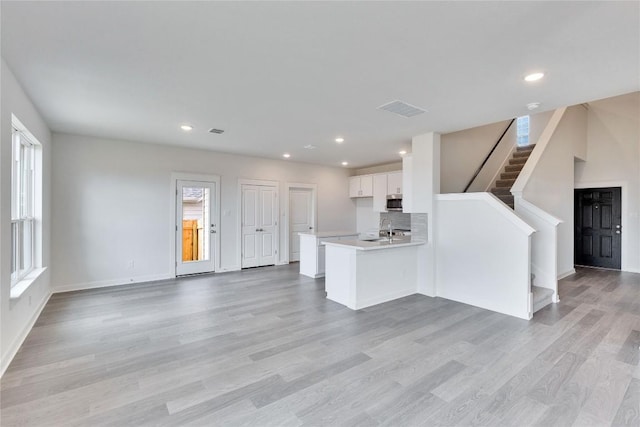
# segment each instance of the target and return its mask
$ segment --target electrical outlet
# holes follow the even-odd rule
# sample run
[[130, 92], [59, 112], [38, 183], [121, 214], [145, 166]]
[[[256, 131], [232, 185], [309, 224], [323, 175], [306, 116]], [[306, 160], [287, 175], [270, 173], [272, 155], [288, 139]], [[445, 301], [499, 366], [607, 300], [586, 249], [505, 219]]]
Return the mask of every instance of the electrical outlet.
[[130, 260], [127, 264], [127, 268], [129, 269], [133, 269], [134, 267], [134, 260]]

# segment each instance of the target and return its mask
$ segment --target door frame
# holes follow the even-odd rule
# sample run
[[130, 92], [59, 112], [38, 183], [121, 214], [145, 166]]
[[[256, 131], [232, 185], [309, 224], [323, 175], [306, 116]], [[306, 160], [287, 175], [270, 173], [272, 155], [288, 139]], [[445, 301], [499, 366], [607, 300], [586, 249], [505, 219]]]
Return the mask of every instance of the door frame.
[[281, 231], [280, 204], [280, 181], [249, 179], [239, 178], [237, 188], [237, 217], [236, 230], [237, 234], [236, 239], [236, 260], [238, 269], [242, 270], [242, 246], [243, 242], [242, 235], [242, 191], [244, 185], [253, 185], [274, 187], [275, 189], [277, 201], [276, 206], [276, 215], [277, 221], [275, 235], [276, 236], [274, 245], [276, 252], [276, 260], [275, 265], [281, 265], [282, 254], [280, 252], [280, 235]]
[[221, 232], [222, 228], [220, 222], [220, 202], [221, 198], [220, 175], [198, 174], [194, 173], [172, 172], [170, 184], [170, 218], [169, 227], [171, 235], [170, 252], [170, 268], [172, 277], [178, 277], [176, 273], [177, 261], [176, 253], [177, 247], [176, 240], [177, 236], [176, 229], [177, 225], [176, 221], [177, 197], [177, 181], [181, 180], [190, 181], [197, 181], [213, 183], [215, 188], [214, 207], [212, 214], [212, 218], [217, 226], [217, 231], [214, 244], [214, 272], [221, 271], [221, 259], [220, 255], [221, 247]]
[[284, 240], [285, 244], [284, 249], [283, 264], [290, 264], [290, 189], [307, 189], [311, 190], [312, 196], [312, 213], [313, 217], [312, 222], [314, 231], [317, 231], [317, 184], [293, 183], [286, 182], [285, 185], [285, 199], [284, 201], [285, 205], [283, 217], [284, 227]]
[[[575, 183], [574, 189], [588, 189], [592, 188], [596, 189], [600, 188], [621, 187], [621, 223], [623, 231], [621, 237], [621, 266], [620, 271], [627, 271], [640, 272], [640, 271], [630, 270], [628, 267], [628, 261], [626, 255], [627, 251], [625, 250], [628, 246], [629, 243], [627, 235], [625, 231], [625, 225], [628, 224], [628, 182], [626, 181], [590, 181], [586, 182]], [[573, 212], [572, 221], [575, 221], [575, 212]], [[575, 195], [574, 198], [572, 206], [575, 206]], [[575, 260], [575, 243], [573, 256]], [[575, 222], [572, 227], [575, 231]], [[575, 234], [573, 237], [575, 242]]]

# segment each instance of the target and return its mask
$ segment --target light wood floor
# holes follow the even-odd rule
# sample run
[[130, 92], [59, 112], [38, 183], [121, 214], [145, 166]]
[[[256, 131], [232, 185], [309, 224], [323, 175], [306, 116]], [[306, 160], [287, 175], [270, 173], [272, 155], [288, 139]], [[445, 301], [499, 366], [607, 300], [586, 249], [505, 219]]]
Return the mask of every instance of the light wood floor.
[[324, 298], [323, 281], [298, 276], [297, 264], [199, 278], [54, 295], [3, 378], [1, 386], [1, 427], [21, 425], [47, 426], [206, 425], [295, 426], [299, 425], [398, 426], [430, 425], [561, 426], [640, 425], [640, 274], [584, 269], [561, 282], [559, 304], [546, 307], [529, 322], [442, 299], [416, 296], [354, 312]]

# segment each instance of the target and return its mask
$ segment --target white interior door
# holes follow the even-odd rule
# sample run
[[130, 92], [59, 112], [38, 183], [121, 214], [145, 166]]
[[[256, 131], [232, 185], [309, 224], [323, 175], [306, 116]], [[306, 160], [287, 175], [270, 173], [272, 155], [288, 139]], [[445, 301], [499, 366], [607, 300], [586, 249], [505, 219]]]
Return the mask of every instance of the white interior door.
[[259, 250], [260, 257], [258, 265], [262, 266], [267, 265], [274, 265], [276, 262], [276, 247], [277, 215], [277, 193], [275, 187], [260, 186], [259, 197], [260, 203]]
[[215, 257], [214, 250], [216, 246], [217, 234], [214, 218], [216, 195], [216, 186], [214, 182], [207, 182], [178, 180], [176, 187], [177, 191], [176, 198], [176, 276], [212, 272], [215, 268]]
[[313, 214], [313, 193], [312, 189], [292, 188], [289, 192], [289, 216], [290, 220], [289, 227], [289, 261], [300, 261], [300, 243], [299, 232], [309, 232], [313, 230], [313, 225], [314, 221]]
[[277, 245], [277, 191], [275, 186], [252, 185], [242, 185], [241, 195], [242, 199], [241, 213], [242, 217], [241, 233], [242, 251], [242, 268], [272, 265], [276, 263]]

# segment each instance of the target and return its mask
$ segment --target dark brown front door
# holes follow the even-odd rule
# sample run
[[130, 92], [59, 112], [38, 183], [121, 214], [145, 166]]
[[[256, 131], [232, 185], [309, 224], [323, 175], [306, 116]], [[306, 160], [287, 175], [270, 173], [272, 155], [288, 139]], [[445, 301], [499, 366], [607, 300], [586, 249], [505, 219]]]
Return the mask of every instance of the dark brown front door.
[[622, 231], [621, 216], [621, 187], [616, 187], [608, 188], [576, 189], [574, 194], [575, 208], [575, 264], [580, 265], [621, 269], [621, 235]]

